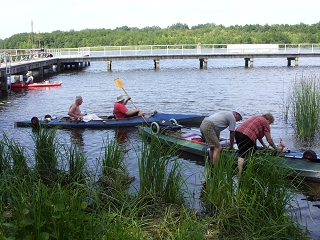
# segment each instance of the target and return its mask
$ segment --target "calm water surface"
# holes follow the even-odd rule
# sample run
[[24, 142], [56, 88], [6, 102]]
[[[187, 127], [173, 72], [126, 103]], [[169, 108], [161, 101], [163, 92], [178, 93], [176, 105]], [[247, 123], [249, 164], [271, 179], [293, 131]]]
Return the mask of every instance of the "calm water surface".
[[[199, 70], [199, 60], [161, 60], [159, 72], [154, 70], [152, 61], [121, 61], [112, 63], [112, 71], [108, 73], [105, 62], [92, 62], [90, 66], [82, 71], [64, 73], [50, 77], [51, 81], [63, 81], [62, 87], [39, 89], [10, 93], [6, 98], [2, 98], [0, 103], [0, 124], [2, 132], [15, 139], [23, 145], [32, 149], [31, 129], [14, 127], [14, 122], [23, 119], [30, 119], [34, 116], [43, 117], [47, 114], [59, 117], [67, 115], [68, 108], [74, 101], [76, 95], [82, 95], [84, 99], [81, 110], [99, 115], [108, 115], [112, 113], [113, 105], [117, 95], [125, 93], [114, 84], [114, 79], [119, 77], [123, 81], [125, 89], [142, 112], [155, 110], [159, 112], [176, 113], [193, 113], [207, 116], [221, 110], [230, 110], [241, 108], [245, 114], [244, 119], [256, 114], [262, 114], [269, 111], [275, 116], [275, 122], [271, 128], [271, 133], [276, 143], [281, 136], [288, 149], [301, 150], [310, 147], [320, 154], [320, 143], [316, 142], [310, 146], [304, 146], [296, 142], [290, 125], [286, 124], [283, 119], [283, 108], [286, 97], [294, 79], [299, 79], [303, 76], [319, 75], [319, 68], [320, 59], [314, 58], [299, 60], [299, 67], [286, 67], [286, 59], [255, 59], [254, 68], [245, 68], [243, 59], [221, 60], [209, 60], [207, 70]], [[58, 130], [58, 136], [61, 143], [70, 144], [75, 141], [80, 141], [83, 149], [88, 157], [88, 164], [95, 174], [100, 174], [94, 163], [100, 152], [103, 141], [115, 137], [115, 129], [97, 130], [84, 129], [82, 130]], [[317, 206], [320, 202], [312, 202], [304, 200], [309, 196], [302, 191], [297, 197], [303, 215], [302, 224], [308, 226], [312, 238], [320, 240], [320, 234], [318, 230], [320, 223], [320, 210]], [[201, 188], [203, 169], [203, 160], [192, 155], [184, 154], [180, 159], [186, 166], [185, 173], [191, 192], [197, 197]], [[137, 157], [134, 148], [140, 141], [136, 128], [122, 129], [129, 150], [127, 158], [130, 174], [138, 177]], [[310, 183], [312, 189], [320, 196], [319, 184]], [[128, 108], [135, 108], [128, 103]], [[226, 131], [221, 135], [228, 136]], [[138, 185], [138, 178], [134, 184]]]

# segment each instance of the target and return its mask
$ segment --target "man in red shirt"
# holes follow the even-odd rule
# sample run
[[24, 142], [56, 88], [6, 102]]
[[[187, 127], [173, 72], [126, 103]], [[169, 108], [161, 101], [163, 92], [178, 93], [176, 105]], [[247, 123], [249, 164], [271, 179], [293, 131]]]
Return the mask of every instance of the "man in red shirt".
[[126, 100], [123, 95], [119, 95], [117, 96], [117, 100], [114, 104], [114, 114], [116, 117], [117, 118], [125, 118], [127, 117], [138, 116], [140, 111], [139, 109], [134, 110], [130, 111], [129, 111], [125, 105], [127, 104], [127, 103], [131, 98], [132, 97], [128, 97]]
[[274, 118], [271, 113], [267, 113], [260, 116], [253, 116], [248, 119], [238, 126], [235, 131], [235, 136], [236, 142], [238, 146], [238, 155], [239, 153], [238, 163], [239, 173], [241, 174], [243, 170], [243, 166], [245, 157], [250, 151], [255, 151], [257, 148], [256, 143], [257, 139], [265, 149], [267, 147], [262, 138], [265, 137], [270, 146], [277, 151], [282, 152], [282, 148], [275, 145], [271, 137], [270, 124], [274, 123]]

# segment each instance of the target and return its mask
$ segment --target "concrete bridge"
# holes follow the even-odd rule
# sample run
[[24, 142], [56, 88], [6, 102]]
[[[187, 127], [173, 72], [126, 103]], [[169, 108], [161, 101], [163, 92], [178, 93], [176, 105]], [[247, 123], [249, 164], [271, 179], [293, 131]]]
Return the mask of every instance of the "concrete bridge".
[[291, 66], [291, 62], [294, 61], [294, 65], [297, 66], [301, 57], [310, 58], [320, 57], [320, 44], [222, 44], [199, 44], [169, 45], [128, 46], [114, 46], [66, 49], [41, 49], [41, 54], [33, 50], [12, 50], [0, 53], [0, 78], [2, 90], [7, 90], [8, 77], [15, 75], [25, 75], [29, 70], [42, 78], [46, 74], [52, 72], [54, 66], [58, 73], [70, 68], [79, 70], [91, 64], [89, 62], [103, 61], [107, 63], [107, 70], [111, 71], [113, 62], [133, 60], [148, 60], [153, 61], [155, 69], [160, 69], [160, 60], [191, 59], [195, 59], [199, 60], [199, 67], [203, 69], [207, 68], [210, 59], [215, 59], [240, 58], [244, 59], [244, 67], [253, 67], [255, 58], [282, 58], [287, 62], [287, 66]]

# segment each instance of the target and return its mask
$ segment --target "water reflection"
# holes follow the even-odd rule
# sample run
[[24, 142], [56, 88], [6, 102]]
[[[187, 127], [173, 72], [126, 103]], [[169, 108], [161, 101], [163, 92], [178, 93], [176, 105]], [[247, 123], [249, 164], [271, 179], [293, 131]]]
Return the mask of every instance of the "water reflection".
[[83, 133], [86, 130], [84, 129], [72, 129], [71, 132], [70, 137], [71, 135], [71, 142], [74, 144], [78, 144], [80, 146], [84, 146]]
[[128, 141], [129, 135], [128, 136], [128, 132], [125, 128], [123, 129], [117, 129], [115, 133], [115, 137], [119, 144], [123, 145], [124, 144]]

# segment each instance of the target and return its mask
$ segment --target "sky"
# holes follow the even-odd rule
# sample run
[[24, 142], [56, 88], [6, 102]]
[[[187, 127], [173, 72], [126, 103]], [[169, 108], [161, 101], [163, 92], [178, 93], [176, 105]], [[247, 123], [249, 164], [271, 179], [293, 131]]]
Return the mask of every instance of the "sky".
[[6, 0], [1, 2], [1, 7], [0, 16], [1, 20], [0, 31], [0, 39], [4, 39], [19, 33], [32, 32], [41, 34], [41, 32], [50, 32], [58, 30], [63, 31], [90, 29], [113, 29], [124, 26], [142, 28], [156, 26], [163, 28], [170, 26], [177, 23], [187, 24], [190, 28], [199, 24], [213, 23], [217, 25], [223, 25], [227, 27], [233, 25], [260, 24], [287, 24], [291, 25], [303, 23], [310, 25], [320, 22], [319, 12], [320, 6], [320, 0], [289, 1], [279, 0], [248, 0], [244, 1], [236, 0], [163, 0], [159, 1], [147, 0], [55, 0], [51, 1], [35, 0]]

